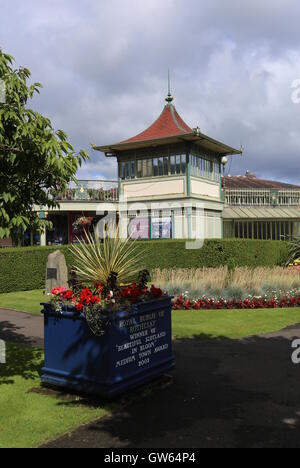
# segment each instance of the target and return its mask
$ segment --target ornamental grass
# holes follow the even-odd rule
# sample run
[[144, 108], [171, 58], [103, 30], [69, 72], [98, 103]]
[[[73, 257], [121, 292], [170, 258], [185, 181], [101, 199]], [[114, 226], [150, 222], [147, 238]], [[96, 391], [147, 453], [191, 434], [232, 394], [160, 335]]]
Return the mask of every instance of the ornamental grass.
[[283, 295], [287, 294], [291, 291], [300, 290], [300, 272], [298, 267], [290, 267], [286, 268], [280, 267], [269, 268], [261, 267], [253, 268], [243, 267], [239, 267], [232, 270], [225, 266], [218, 268], [178, 269], [161, 270], [157, 269], [153, 271], [152, 278], [153, 282], [171, 294], [177, 296], [181, 294], [185, 294], [192, 298], [196, 298], [204, 296], [209, 297], [223, 297], [227, 299], [242, 299], [249, 295], [254, 296], [274, 295], [278, 294]]

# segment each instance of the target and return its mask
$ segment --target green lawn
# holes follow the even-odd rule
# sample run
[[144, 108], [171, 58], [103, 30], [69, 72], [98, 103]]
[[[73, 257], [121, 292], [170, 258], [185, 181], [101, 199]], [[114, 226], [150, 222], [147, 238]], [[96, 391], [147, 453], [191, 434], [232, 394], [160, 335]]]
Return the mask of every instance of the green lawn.
[[[177, 338], [197, 337], [201, 338], [206, 336], [214, 338], [219, 337], [236, 338], [240, 338], [256, 334], [261, 334], [279, 330], [283, 328], [296, 323], [300, 323], [300, 308], [293, 309], [271, 309], [248, 311], [249, 310], [219, 311], [173, 311], [173, 335]], [[0, 295], [0, 308], [4, 308], [28, 312], [35, 314], [39, 314], [41, 309], [40, 303], [46, 300], [42, 290], [11, 293]]]
[[233, 339], [247, 337], [252, 335], [261, 334], [278, 331], [286, 327], [300, 322], [300, 308], [291, 308], [287, 309], [263, 309], [251, 311], [247, 310], [236, 310], [230, 311], [226, 310], [210, 311], [173, 311], [173, 335], [177, 338], [188, 338], [192, 337], [201, 338], [214, 338], [223, 337]]
[[[78, 398], [72, 397], [68, 400], [64, 400], [51, 395], [31, 392], [32, 388], [40, 388], [40, 374], [43, 361], [43, 351], [25, 346], [8, 344], [6, 365], [0, 365], [0, 448], [9, 447], [35, 447], [81, 425], [111, 413], [113, 406], [86, 404]], [[175, 338], [213, 338], [224, 337], [232, 339], [240, 338], [279, 330], [293, 324], [300, 323], [300, 308], [290, 309], [263, 310], [249, 311], [245, 310], [237, 311], [172, 311], [173, 323], [173, 334]], [[40, 304], [43, 300], [42, 291], [26, 292], [0, 295], [0, 307], [22, 310], [33, 313], [40, 313]]]
[[4, 294], [0, 294], [0, 308], [4, 308], [27, 312], [34, 314], [40, 314], [42, 308], [40, 305], [41, 302], [46, 302], [47, 300], [42, 290], [33, 290], [35, 291], [16, 292]]
[[40, 374], [43, 358], [42, 351], [25, 346], [8, 344], [6, 365], [0, 365], [0, 448], [23, 448], [35, 447], [68, 431], [80, 425], [96, 419], [110, 413], [109, 406], [101, 406], [85, 405], [74, 397], [67, 401], [52, 396], [29, 392], [33, 388], [40, 387]]

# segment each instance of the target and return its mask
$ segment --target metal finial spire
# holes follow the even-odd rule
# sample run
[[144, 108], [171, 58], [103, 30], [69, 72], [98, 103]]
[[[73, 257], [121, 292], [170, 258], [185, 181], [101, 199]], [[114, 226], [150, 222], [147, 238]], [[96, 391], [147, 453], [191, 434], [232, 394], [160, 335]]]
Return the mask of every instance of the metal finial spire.
[[170, 70], [168, 70], [168, 95], [166, 99], [166, 103], [167, 101], [170, 105], [174, 99], [171, 94], [170, 76]]

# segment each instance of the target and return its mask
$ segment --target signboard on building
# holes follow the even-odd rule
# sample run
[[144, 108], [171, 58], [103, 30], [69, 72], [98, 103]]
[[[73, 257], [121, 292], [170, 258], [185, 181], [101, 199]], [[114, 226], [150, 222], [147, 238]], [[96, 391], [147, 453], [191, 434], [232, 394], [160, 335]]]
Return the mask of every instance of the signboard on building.
[[173, 227], [172, 223], [172, 219], [169, 215], [168, 217], [156, 218], [152, 218], [152, 226], [151, 230], [152, 236], [151, 234], [152, 239], [171, 239], [172, 237], [172, 231]]

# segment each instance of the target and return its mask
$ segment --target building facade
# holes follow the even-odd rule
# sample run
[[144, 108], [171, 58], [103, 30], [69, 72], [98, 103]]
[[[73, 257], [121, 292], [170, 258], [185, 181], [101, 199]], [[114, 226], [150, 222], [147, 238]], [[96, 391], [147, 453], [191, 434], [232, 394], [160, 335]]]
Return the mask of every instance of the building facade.
[[41, 216], [46, 216], [53, 224], [53, 230], [44, 234], [40, 241], [41, 245], [73, 243], [81, 233], [78, 229], [78, 220], [85, 218], [92, 226], [107, 215], [116, 215], [117, 219], [126, 219], [128, 224], [128, 235], [133, 238], [146, 239], [182, 238], [192, 239], [197, 237], [196, 225], [201, 223], [201, 232], [205, 238], [223, 238], [223, 221], [222, 216], [224, 205], [222, 186], [222, 158], [231, 155], [237, 155], [241, 152], [202, 133], [200, 129], [189, 127], [179, 115], [173, 103], [173, 98], [169, 92], [162, 112], [156, 121], [146, 130], [134, 137], [119, 143], [102, 146], [93, 146], [94, 150], [102, 152], [109, 158], [116, 158], [118, 165], [118, 181], [79, 181], [77, 185], [70, 186], [67, 191], [59, 196], [59, 208], [51, 211], [44, 207], [36, 207]]
[[[173, 103], [173, 99], [169, 91], [164, 108], [157, 120], [143, 132], [122, 142], [103, 146], [94, 146], [93, 150], [102, 152], [109, 158], [116, 158], [119, 171], [115, 180], [81, 180], [70, 185], [66, 191], [58, 196], [59, 207], [51, 210], [46, 207], [34, 207], [41, 217], [50, 220], [54, 228], [40, 235], [26, 232], [25, 245], [58, 245], [78, 242], [78, 238], [85, 236], [83, 227], [92, 229], [99, 221], [114, 218], [116, 222], [125, 221], [127, 235], [132, 238], [151, 239], [238, 238], [271, 240], [288, 240], [300, 237], [300, 186], [260, 179], [248, 172], [243, 176], [222, 177], [222, 165], [227, 156], [241, 154], [241, 152], [202, 133], [199, 128], [192, 128], [187, 125], [178, 113]], [[12, 246], [11, 240], [5, 239], [0, 242], [0, 248]], [[196, 227], [201, 224], [200, 236]]]
[[226, 177], [224, 180], [225, 204], [223, 213], [224, 227], [224, 236], [240, 238], [270, 240], [288, 240], [300, 238], [300, 186], [292, 185], [274, 181], [259, 179], [254, 174], [247, 172], [245, 176]]

